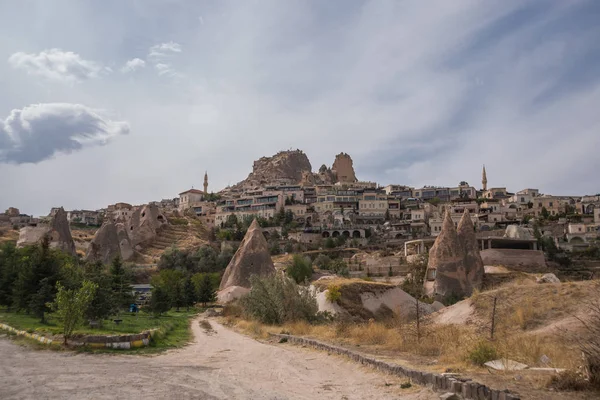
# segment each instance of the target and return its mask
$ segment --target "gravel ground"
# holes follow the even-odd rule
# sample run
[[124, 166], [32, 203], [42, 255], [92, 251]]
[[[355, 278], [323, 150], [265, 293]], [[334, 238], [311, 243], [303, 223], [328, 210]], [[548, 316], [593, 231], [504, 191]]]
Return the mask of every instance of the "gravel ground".
[[423, 388], [399, 389], [399, 378], [384, 375], [340, 357], [287, 344], [266, 344], [232, 331], [211, 320], [212, 330], [206, 331], [207, 325], [196, 319], [193, 323], [194, 342], [183, 348], [155, 356], [137, 356], [46, 351], [38, 351], [16, 345], [6, 338], [0, 339], [0, 399], [63, 399], [67, 398], [88, 399], [192, 399], [393, 399], [426, 400], [438, 399], [439, 395]]

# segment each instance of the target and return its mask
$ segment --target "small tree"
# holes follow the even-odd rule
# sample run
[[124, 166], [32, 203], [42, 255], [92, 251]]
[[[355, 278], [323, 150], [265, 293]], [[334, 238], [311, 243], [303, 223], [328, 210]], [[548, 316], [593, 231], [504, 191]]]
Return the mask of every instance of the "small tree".
[[50, 312], [50, 303], [53, 299], [53, 289], [47, 277], [40, 281], [40, 288], [31, 298], [30, 304], [30, 308], [34, 315], [40, 318], [40, 322], [45, 323], [45, 313]]
[[329, 269], [331, 264], [331, 260], [329, 256], [322, 254], [318, 254], [320, 255], [315, 258], [314, 263], [318, 268], [325, 270]]
[[82, 320], [86, 310], [92, 300], [97, 287], [95, 283], [85, 280], [79, 289], [65, 289], [58, 281], [57, 286], [57, 292], [55, 301], [51, 305], [52, 310], [54, 310], [56, 316], [63, 326], [64, 344], [66, 345], [68, 340], [72, 335], [75, 328]]
[[129, 306], [133, 299], [133, 293], [131, 285], [130, 286], [131, 279], [130, 275], [123, 265], [121, 258], [118, 255], [113, 261], [110, 268], [111, 284], [111, 288], [113, 293], [114, 303], [117, 313], [120, 309], [129, 307]]
[[550, 214], [546, 208], [544, 207], [542, 207], [541, 213], [541, 217], [544, 219], [548, 219], [550, 215]]
[[293, 256], [291, 264], [287, 266], [286, 271], [287, 275], [288, 275], [295, 280], [295, 282], [299, 284], [304, 282], [312, 276], [313, 271], [311, 262], [309, 258], [302, 257], [302, 256], [297, 254]]
[[325, 242], [325, 248], [330, 249], [335, 248], [336, 244], [332, 237], [328, 237]]
[[184, 287], [185, 301], [185, 306], [187, 307], [187, 311], [189, 311], [190, 307], [194, 305], [196, 303], [197, 299], [196, 291], [193, 283], [191, 277], [187, 277], [185, 281]]
[[171, 307], [171, 298], [168, 292], [160, 286], [156, 286], [152, 288], [152, 293], [148, 307], [148, 308], [155, 316], [159, 316], [163, 313], [169, 311]]
[[202, 278], [199, 284], [198, 291], [198, 301], [202, 303], [205, 308], [207, 303], [216, 301], [216, 294], [210, 275], [205, 274]]

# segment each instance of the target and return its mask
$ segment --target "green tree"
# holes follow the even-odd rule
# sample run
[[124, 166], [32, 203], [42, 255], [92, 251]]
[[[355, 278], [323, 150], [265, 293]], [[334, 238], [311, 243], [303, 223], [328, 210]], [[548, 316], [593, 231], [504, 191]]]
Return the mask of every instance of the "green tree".
[[332, 237], [328, 237], [325, 242], [325, 248], [330, 249], [335, 248], [336, 246], [336, 244]]
[[297, 284], [303, 283], [312, 276], [313, 270], [311, 260], [298, 254], [294, 255], [291, 263], [287, 266], [286, 271], [287, 275], [291, 277]]
[[291, 224], [294, 220], [294, 215], [292, 211], [290, 210], [286, 210], [284, 216], [284, 225], [287, 225]]
[[389, 208], [387, 211], [386, 209], [385, 216], [385, 221], [390, 221], [391, 217], [390, 216]]
[[190, 307], [194, 306], [197, 300], [197, 295], [195, 287], [191, 277], [187, 277], [185, 280], [184, 287], [185, 305], [187, 309], [188, 312], [190, 308]]
[[0, 249], [0, 305], [7, 306], [9, 309], [13, 302], [13, 289], [19, 275], [19, 264], [21, 264], [22, 251], [16, 248], [14, 244], [7, 242]]
[[541, 213], [541, 217], [544, 219], [548, 219], [550, 215], [550, 214], [546, 208], [544, 207], [542, 207]]
[[151, 293], [151, 297], [148, 306], [149, 311], [153, 313], [155, 316], [159, 316], [164, 313], [170, 310], [171, 306], [171, 299], [169, 295], [165, 289], [160, 286], [154, 286]]
[[330, 270], [336, 274], [340, 276], [347, 277], [349, 277], [349, 271], [348, 266], [344, 260], [340, 258], [333, 260], [330, 265]]
[[110, 266], [111, 288], [113, 293], [114, 305], [117, 312], [124, 308], [128, 308], [133, 300], [133, 291], [131, 285], [131, 274], [124, 266], [120, 257], [118, 255], [113, 261]]
[[97, 288], [92, 299], [85, 312], [85, 318], [91, 320], [100, 321], [109, 317], [112, 313], [115, 307], [111, 276], [108, 275], [102, 262], [97, 262], [93, 263], [90, 263], [84, 266], [84, 275], [85, 279], [96, 284]]
[[194, 257], [197, 259], [197, 268], [190, 272], [215, 272], [220, 269], [217, 262], [218, 254], [216, 250], [212, 247], [208, 246], [204, 246], [199, 248]]
[[209, 275], [205, 273], [199, 284], [198, 291], [198, 301], [202, 303], [205, 308], [207, 303], [216, 301], [216, 293], [213, 284]]
[[86, 280], [79, 289], [65, 289], [60, 282], [56, 284], [57, 290], [56, 298], [50, 307], [54, 310], [54, 314], [61, 323], [63, 327], [64, 343], [66, 346], [68, 340], [72, 335], [75, 328], [82, 321], [84, 314], [93, 298], [97, 285], [91, 282]]
[[184, 304], [184, 292], [183, 288], [185, 276], [183, 271], [177, 270], [164, 270], [152, 279], [152, 285], [155, 287], [159, 287], [169, 296], [171, 305], [179, 308]]
[[42, 323], [45, 323], [45, 314], [51, 310], [49, 306], [52, 301], [54, 297], [54, 292], [53, 288], [50, 284], [48, 278], [45, 278], [40, 281], [40, 286], [37, 292], [31, 296], [29, 308], [34, 314], [35, 316], [39, 318]]

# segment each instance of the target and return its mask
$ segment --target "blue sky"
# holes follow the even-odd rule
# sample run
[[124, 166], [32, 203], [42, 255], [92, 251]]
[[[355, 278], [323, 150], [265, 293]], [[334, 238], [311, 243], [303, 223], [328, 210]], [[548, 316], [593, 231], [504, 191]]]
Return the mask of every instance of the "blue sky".
[[210, 188], [216, 191], [248, 176], [253, 160], [289, 148], [305, 150], [315, 170], [322, 164], [332, 165], [335, 154], [344, 151], [352, 156], [359, 179], [411, 185], [454, 185], [464, 179], [479, 188], [482, 164], [486, 163], [489, 185], [516, 190], [532, 186], [550, 194], [587, 194], [600, 192], [600, 24], [600, 4], [596, 1], [384, 1], [319, 1], [293, 0], [221, 1], [163, 0], [61, 1], [0, 1], [0, 205], [1, 210], [13, 205], [30, 214], [46, 214], [52, 206], [97, 209], [118, 201], [140, 203], [171, 197], [192, 186], [201, 187], [204, 171], [208, 169]]

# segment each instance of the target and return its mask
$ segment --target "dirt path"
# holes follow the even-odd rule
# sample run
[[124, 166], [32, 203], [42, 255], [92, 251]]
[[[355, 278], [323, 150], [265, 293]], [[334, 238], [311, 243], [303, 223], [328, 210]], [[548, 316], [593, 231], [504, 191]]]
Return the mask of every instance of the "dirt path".
[[195, 341], [185, 348], [150, 357], [119, 355], [97, 355], [66, 352], [36, 351], [18, 346], [5, 339], [0, 339], [0, 399], [51, 398], [104, 399], [122, 398], [133, 399], [179, 398], [212, 399], [388, 399], [429, 400], [440, 398], [427, 389], [399, 389], [399, 379], [378, 373], [337, 356], [285, 344], [279, 345], [265, 344], [231, 331], [211, 320], [213, 331], [206, 332], [196, 320], [192, 324]]

